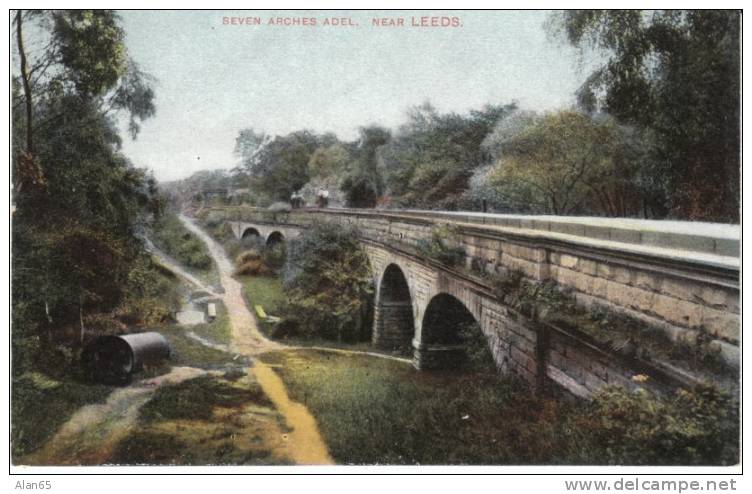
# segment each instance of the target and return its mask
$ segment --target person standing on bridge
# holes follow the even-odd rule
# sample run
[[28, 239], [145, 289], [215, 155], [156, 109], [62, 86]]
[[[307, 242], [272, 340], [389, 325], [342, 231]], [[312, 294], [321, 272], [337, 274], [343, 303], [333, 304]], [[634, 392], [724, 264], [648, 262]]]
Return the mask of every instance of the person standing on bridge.
[[298, 191], [292, 193], [290, 200], [292, 209], [297, 209], [303, 207], [304, 203], [303, 197]]
[[329, 191], [324, 189], [320, 189], [317, 193], [316, 200], [316, 205], [320, 208], [324, 208], [328, 206], [329, 196]]

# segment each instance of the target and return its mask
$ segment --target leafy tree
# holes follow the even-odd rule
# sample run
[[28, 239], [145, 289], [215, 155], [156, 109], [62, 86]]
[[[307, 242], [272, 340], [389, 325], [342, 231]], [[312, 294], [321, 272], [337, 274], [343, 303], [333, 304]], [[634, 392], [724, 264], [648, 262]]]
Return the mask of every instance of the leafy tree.
[[[134, 307], [155, 293], [144, 286], [139, 297], [125, 297], [137, 279], [158, 283], [159, 275], [148, 262], [139, 236], [147, 223], [165, 208], [152, 175], [135, 167], [119, 152], [120, 140], [117, 128], [120, 117], [128, 117], [132, 137], [138, 132], [138, 122], [154, 115], [154, 96], [149, 76], [141, 72], [126, 52], [122, 28], [114, 11], [18, 11], [14, 14], [16, 49], [20, 66], [13, 81], [13, 197], [14, 203], [12, 257], [13, 349], [29, 349], [28, 341], [48, 341], [34, 350], [43, 352], [54, 338], [70, 338], [72, 327], [80, 327], [82, 337], [90, 321], [99, 320], [97, 329], [106, 329], [100, 314], [139, 314], [136, 318], [153, 317]], [[41, 48], [28, 52], [24, 43], [26, 30], [30, 25]], [[14, 352], [14, 369], [20, 358], [33, 362], [36, 352]], [[167, 286], [154, 287], [161, 293]]]
[[321, 223], [305, 231], [299, 238], [289, 241], [284, 275], [289, 307], [282, 312], [293, 315], [287, 325], [295, 327], [291, 331], [305, 337], [317, 337], [342, 341], [357, 341], [368, 337], [370, 333], [370, 319], [373, 294], [370, 263], [358, 240], [357, 232], [351, 228], [331, 223]]
[[672, 214], [686, 219], [739, 221], [740, 178], [740, 12], [727, 10], [648, 11], [632, 10], [586, 10], [556, 13], [550, 25], [569, 42], [582, 50], [599, 50], [606, 55], [604, 63], [594, 71], [579, 90], [579, 101], [588, 110], [600, 109], [629, 124], [636, 125], [654, 135], [655, 147], [651, 154], [653, 173], [661, 183], [666, 205]]
[[250, 129], [244, 129], [236, 140], [236, 152], [241, 158], [241, 166], [250, 178], [250, 184], [258, 196], [262, 196], [267, 204], [276, 201], [289, 201], [291, 195], [310, 180], [309, 162], [314, 152], [322, 145], [332, 144], [332, 135], [319, 136], [306, 130], [297, 131], [284, 136], [277, 136], [272, 139], [262, 133], [257, 133]]
[[[33, 150], [33, 135], [39, 126], [58, 124], [59, 114], [46, 115], [41, 121], [34, 114], [34, 104], [37, 99], [54, 99], [65, 94], [75, 94], [105, 113], [126, 113], [130, 121], [129, 128], [134, 139], [139, 129], [138, 122], [154, 116], [155, 108], [151, 77], [139, 69], [137, 64], [129, 57], [124, 44], [124, 32], [119, 23], [119, 17], [115, 12], [107, 10], [74, 10], [25, 11], [17, 10], [14, 19], [16, 34], [16, 48], [19, 58], [19, 76], [23, 90], [15, 104], [24, 104], [26, 111], [18, 130], [25, 130], [25, 153], [30, 154]], [[31, 22], [38, 42], [44, 48], [29, 54], [25, 48], [24, 35], [27, 22]]]
[[500, 162], [491, 176], [491, 182], [509, 203], [521, 210], [563, 215], [583, 212], [614, 216], [638, 215], [641, 205], [635, 178], [640, 171], [640, 142], [629, 129], [618, 125], [613, 119], [606, 117], [594, 118], [575, 111], [561, 111], [526, 120], [527, 126], [506, 134], [506, 138], [496, 142], [501, 148]]
[[251, 128], [247, 128], [240, 131], [236, 141], [234, 153], [240, 160], [239, 169], [248, 174], [252, 174], [260, 162], [261, 152], [271, 139], [268, 135], [263, 132], [258, 132]]
[[330, 136], [334, 144], [322, 144], [311, 156], [309, 163], [309, 171], [311, 179], [300, 191], [306, 204], [314, 204], [319, 191], [323, 189], [329, 192], [329, 205], [343, 205], [346, 200], [340, 188], [340, 184], [346, 176], [353, 163], [352, 146], [339, 140], [334, 136]]
[[380, 164], [380, 149], [391, 139], [391, 133], [383, 127], [374, 125], [359, 128], [360, 137], [354, 147], [353, 154], [355, 158], [341, 184], [341, 188], [346, 196], [347, 205], [355, 207], [374, 207], [384, 192], [384, 184], [383, 175]]
[[386, 169], [386, 183], [398, 204], [431, 208], [441, 207], [455, 209], [461, 205], [461, 197], [468, 188], [470, 178], [476, 169], [488, 163], [491, 157], [482, 144], [497, 122], [517, 107], [513, 104], [494, 106], [488, 105], [480, 110], [472, 110], [467, 117], [455, 113], [441, 114], [428, 102], [408, 110], [408, 122], [401, 127], [395, 137], [383, 152]]
[[328, 179], [332, 177], [338, 179], [345, 174], [352, 160], [351, 154], [347, 146], [338, 141], [334, 144], [318, 147], [311, 156], [309, 163], [310, 174], [312, 178]]

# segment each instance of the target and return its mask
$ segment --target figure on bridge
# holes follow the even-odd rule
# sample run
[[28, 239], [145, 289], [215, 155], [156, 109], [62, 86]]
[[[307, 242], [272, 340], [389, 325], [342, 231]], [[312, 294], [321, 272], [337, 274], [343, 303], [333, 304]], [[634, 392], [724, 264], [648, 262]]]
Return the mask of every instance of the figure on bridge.
[[301, 193], [297, 191], [292, 193], [290, 200], [291, 206], [294, 210], [295, 209], [301, 208], [305, 206], [305, 202], [303, 197]]
[[320, 208], [324, 208], [328, 206], [329, 198], [329, 191], [325, 189], [319, 189], [316, 196], [316, 206]]

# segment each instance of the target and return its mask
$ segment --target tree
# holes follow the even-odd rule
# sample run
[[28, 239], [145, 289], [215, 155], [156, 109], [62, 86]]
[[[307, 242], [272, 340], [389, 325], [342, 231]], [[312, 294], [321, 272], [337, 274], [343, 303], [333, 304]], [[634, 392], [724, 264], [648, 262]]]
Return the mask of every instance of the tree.
[[311, 156], [309, 163], [310, 174], [312, 178], [318, 178], [323, 180], [331, 178], [339, 178], [345, 174], [352, 160], [350, 152], [346, 146], [338, 140], [335, 144], [327, 145], [323, 145], [316, 149]]
[[384, 181], [380, 163], [380, 150], [391, 138], [391, 134], [388, 129], [374, 125], [359, 128], [359, 138], [354, 147], [353, 154], [355, 158], [341, 184], [341, 188], [345, 194], [348, 205], [354, 207], [374, 207], [384, 192]]
[[[26, 11], [18, 10], [14, 17], [16, 33], [16, 48], [19, 58], [19, 77], [24, 95], [16, 94], [14, 108], [23, 104], [26, 111], [15, 120], [15, 132], [23, 134], [25, 146], [14, 149], [14, 185], [17, 193], [22, 187], [42, 187], [45, 183], [44, 166], [35, 154], [34, 135], [46, 127], [57, 126], [66, 115], [49, 111], [60, 97], [75, 95], [87, 105], [92, 105], [110, 119], [112, 126], [118, 114], [127, 114], [129, 121], [129, 130], [133, 139], [138, 134], [140, 122], [153, 116], [155, 112], [152, 78], [140, 70], [137, 65], [128, 55], [124, 43], [124, 33], [119, 24], [119, 18], [115, 12], [107, 10], [76, 10]], [[27, 22], [33, 23], [37, 39], [44, 47], [31, 55], [27, 52], [24, 37]], [[35, 113], [43, 108], [47, 111], [43, 118]]]
[[440, 114], [429, 102], [408, 110], [408, 122], [401, 126], [396, 136], [383, 151], [386, 173], [387, 188], [395, 197], [396, 202], [404, 205], [433, 208], [440, 207], [455, 209], [462, 205], [462, 196], [469, 186], [469, 181], [475, 170], [489, 162], [491, 157], [482, 144], [497, 122], [516, 108], [516, 104], [502, 105], [487, 105], [480, 110], [473, 110], [466, 116], [454, 113]]
[[303, 130], [294, 132], [282, 137], [276, 136], [262, 151], [258, 168], [256, 187], [264, 192], [274, 200], [288, 201], [292, 193], [300, 189], [310, 179], [308, 165], [311, 156], [319, 145], [317, 136], [311, 132]]
[[574, 111], [561, 111], [526, 120], [526, 126], [507, 133], [505, 138], [495, 143], [501, 148], [498, 165], [491, 175], [492, 185], [518, 210], [561, 215], [583, 213], [613, 216], [627, 216], [639, 214], [641, 206], [639, 190], [635, 186], [640, 169], [639, 141], [630, 129], [619, 125], [611, 118], [603, 116], [596, 118]]
[[[14, 16], [16, 47], [21, 67], [13, 81], [13, 198], [16, 208], [13, 217], [13, 348], [25, 347], [24, 341], [45, 337], [49, 344], [53, 330], [65, 336], [72, 325], [80, 326], [82, 334], [89, 317], [121, 310], [125, 294], [132, 286], [135, 272], [141, 270], [141, 279], [155, 279], [144, 271], [149, 269], [140, 235], [146, 224], [164, 208], [153, 177], [144, 170], [138, 169], [118, 151], [121, 141], [118, 130], [119, 117], [128, 117], [131, 136], [137, 135], [139, 122], [155, 114], [154, 97], [150, 78], [128, 57], [118, 16], [110, 11], [17, 11]], [[26, 51], [25, 32], [32, 24], [38, 48]], [[14, 353], [30, 359], [34, 355]]]
[[604, 63], [593, 72], [578, 92], [579, 101], [586, 110], [604, 110], [621, 121], [638, 127], [653, 135], [655, 146], [651, 154], [653, 173], [662, 184], [667, 209], [671, 214], [688, 219], [727, 221], [739, 221], [740, 184], [740, 13], [736, 11], [704, 10], [676, 11], [592, 10], [588, 11], [568, 11], [555, 14], [551, 26], [571, 44], [583, 50], [596, 49], [606, 54]]
[[271, 138], [263, 132], [257, 131], [251, 128], [247, 128], [240, 131], [238, 137], [236, 137], [236, 143], [234, 151], [235, 155], [241, 160], [238, 168], [248, 174], [252, 174], [259, 162], [262, 149], [268, 144]]

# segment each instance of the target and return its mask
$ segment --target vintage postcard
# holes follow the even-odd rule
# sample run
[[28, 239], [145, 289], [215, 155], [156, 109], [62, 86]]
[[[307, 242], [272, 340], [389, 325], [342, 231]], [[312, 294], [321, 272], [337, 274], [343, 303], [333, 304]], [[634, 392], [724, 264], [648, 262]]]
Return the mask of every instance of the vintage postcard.
[[11, 468], [18, 472], [66, 472], [89, 466], [126, 473], [154, 466], [235, 468], [234, 473], [275, 466], [341, 473], [364, 466], [424, 466], [558, 467], [715, 467], [726, 474], [740, 471], [741, 257], [741, 12], [733, 10], [433, 10], [17, 10], [9, 11], [11, 104]]

